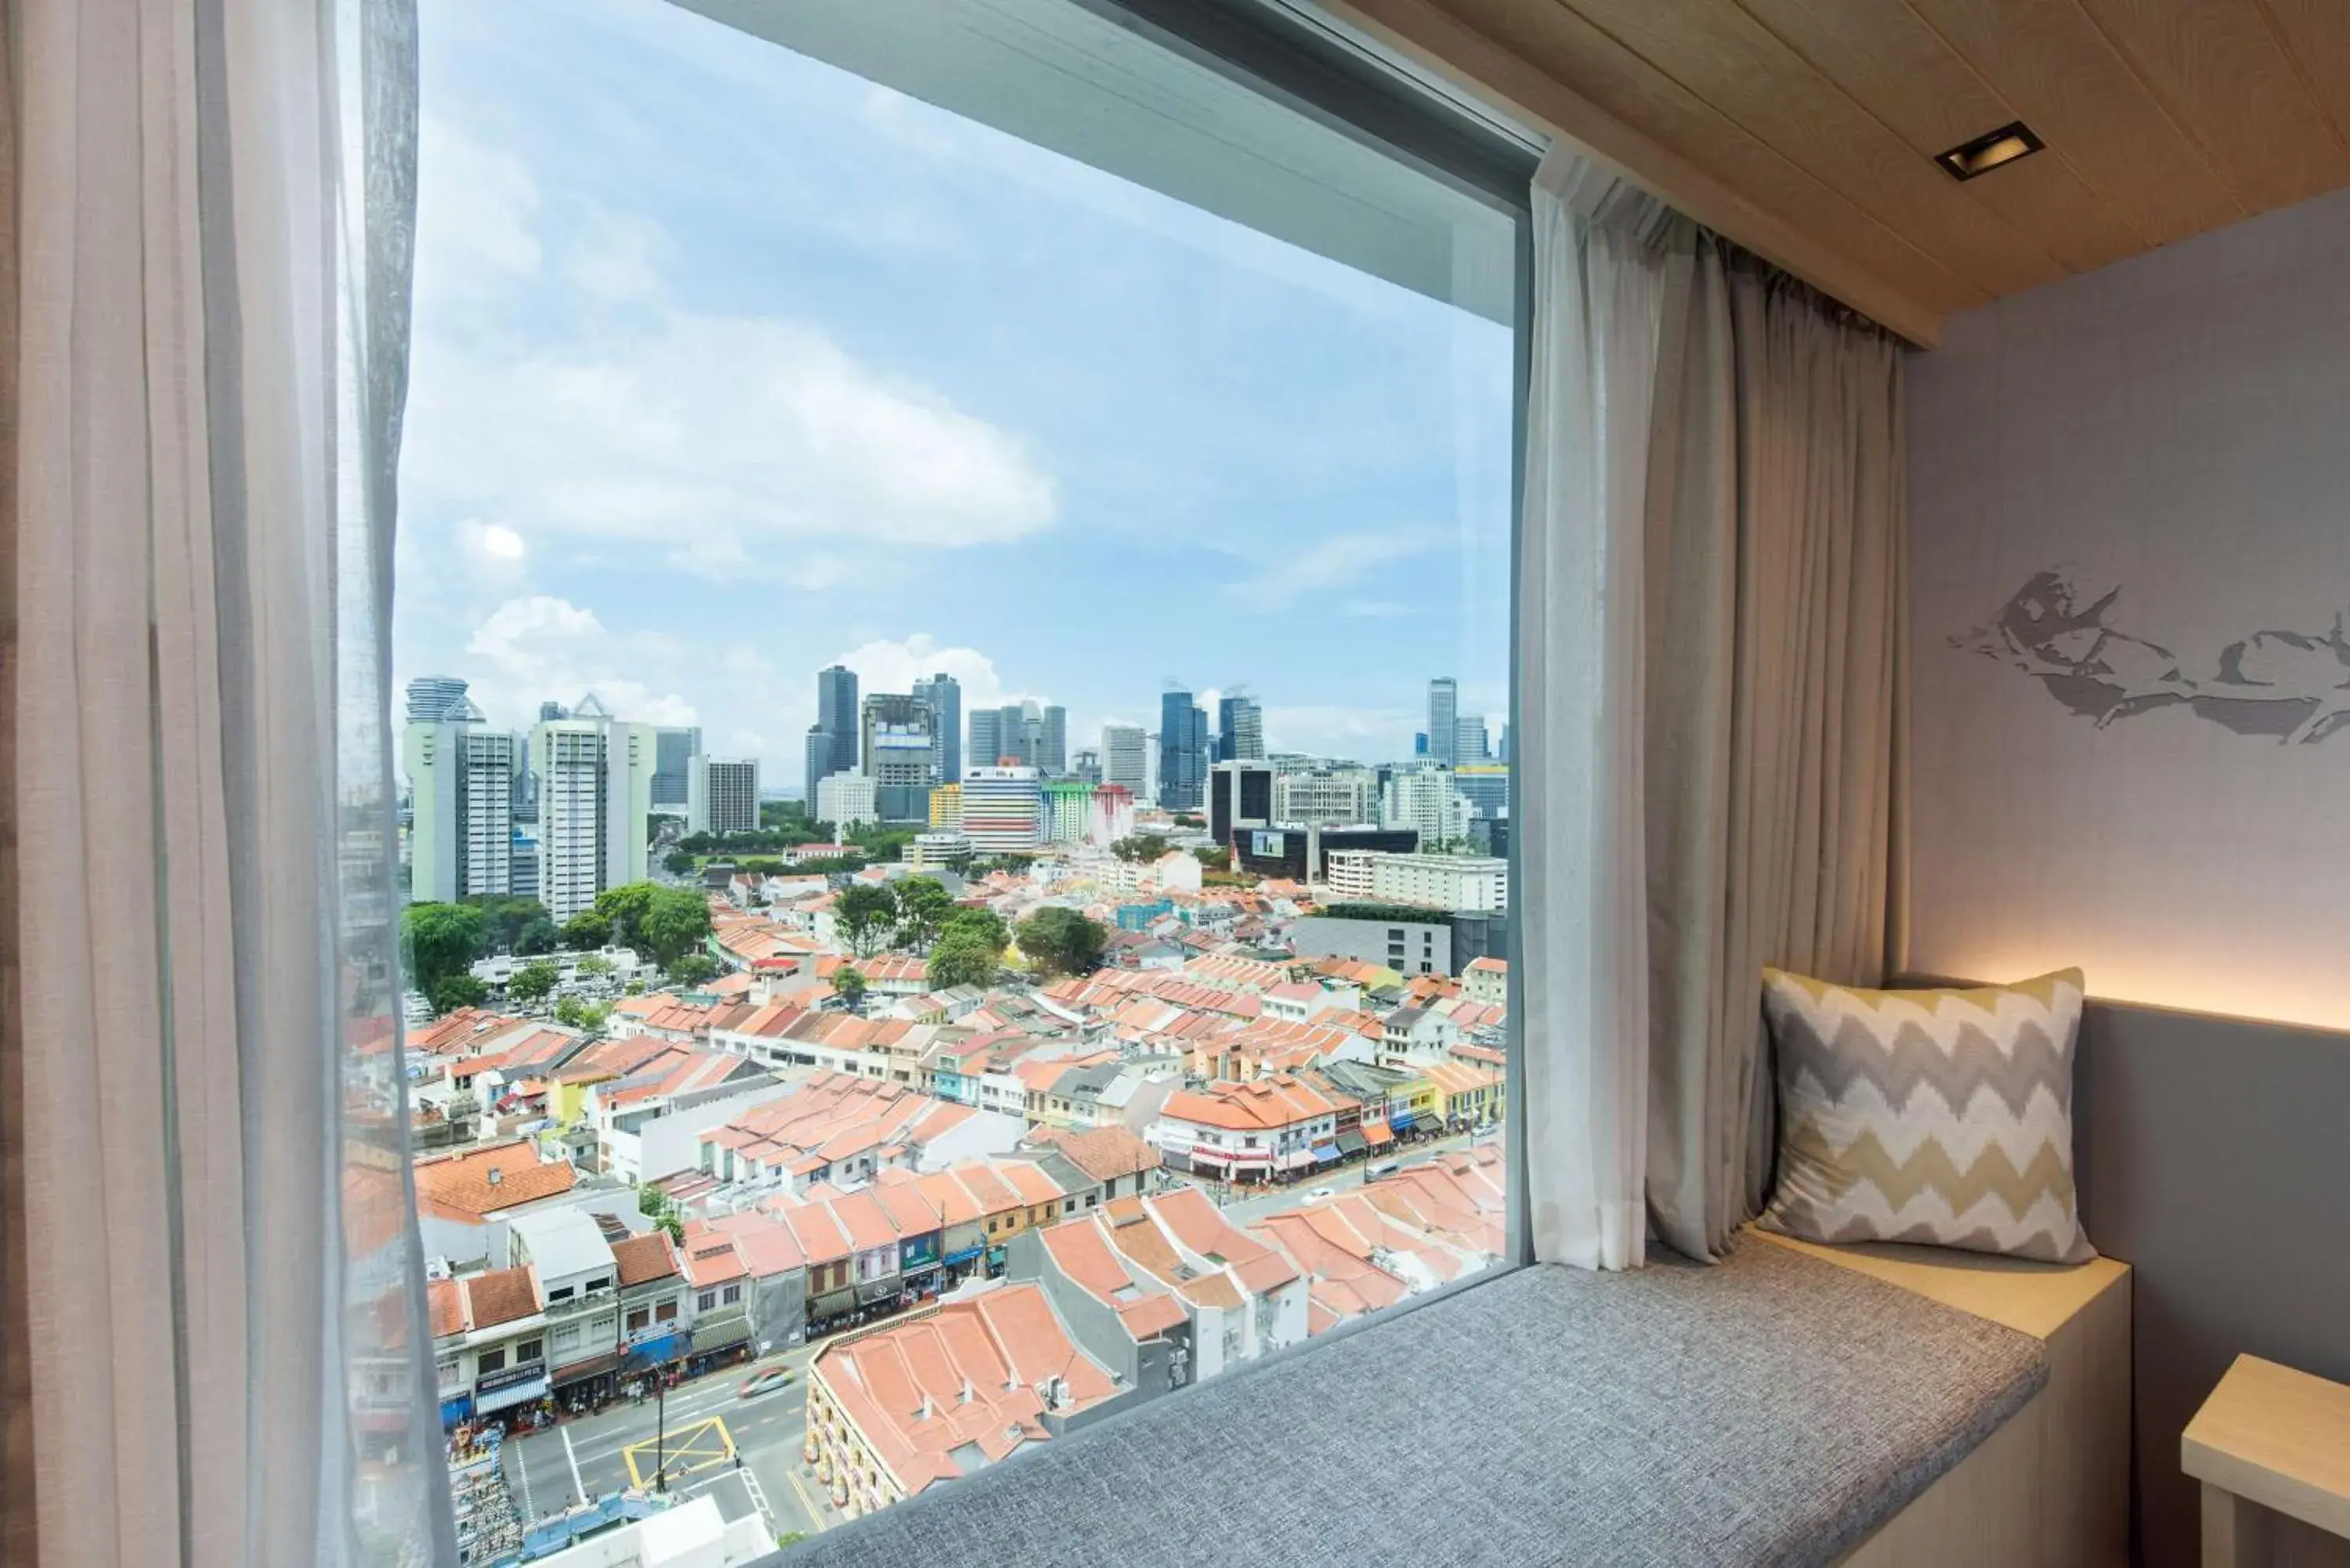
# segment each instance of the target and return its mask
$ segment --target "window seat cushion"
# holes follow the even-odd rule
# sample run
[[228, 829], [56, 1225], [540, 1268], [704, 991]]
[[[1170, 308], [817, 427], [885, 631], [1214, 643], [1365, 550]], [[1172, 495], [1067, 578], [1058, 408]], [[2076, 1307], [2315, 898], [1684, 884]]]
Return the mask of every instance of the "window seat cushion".
[[1529, 1267], [1259, 1368], [1154, 1401], [822, 1536], [788, 1557], [790, 1568], [1020, 1563], [1023, 1568], [1293, 1568], [1313, 1563], [1396, 1563], [1435, 1568], [1491, 1564], [1816, 1564], [1831, 1563], [1955, 1465], [2028, 1400], [2048, 1376], [2042, 1342], [1832, 1263], [1752, 1241], [1711, 1269], [1670, 1258], [1635, 1274]]

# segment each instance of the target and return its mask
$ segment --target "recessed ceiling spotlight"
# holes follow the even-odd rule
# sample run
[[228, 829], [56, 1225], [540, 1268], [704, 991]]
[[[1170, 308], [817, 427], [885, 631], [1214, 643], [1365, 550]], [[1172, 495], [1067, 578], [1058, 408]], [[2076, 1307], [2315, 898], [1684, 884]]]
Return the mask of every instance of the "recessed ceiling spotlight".
[[1953, 178], [1962, 182], [2043, 149], [2045, 143], [2024, 124], [2019, 120], [1937, 155], [1933, 161]]

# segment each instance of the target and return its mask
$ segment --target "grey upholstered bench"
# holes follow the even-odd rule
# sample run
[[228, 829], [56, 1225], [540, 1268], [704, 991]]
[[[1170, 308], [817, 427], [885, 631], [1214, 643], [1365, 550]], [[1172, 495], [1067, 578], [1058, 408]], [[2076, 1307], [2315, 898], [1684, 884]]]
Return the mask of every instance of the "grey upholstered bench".
[[1148, 1405], [822, 1536], [780, 1560], [791, 1568], [1019, 1564], [1019, 1568], [1288, 1568], [1384, 1562], [1419, 1568], [1829, 1563], [1918, 1496], [2029, 1401], [2049, 1375], [2041, 1340], [1801, 1252], [1750, 1241], [1717, 1268], [1670, 1262], [1628, 1275], [1527, 1268], [1305, 1351]]

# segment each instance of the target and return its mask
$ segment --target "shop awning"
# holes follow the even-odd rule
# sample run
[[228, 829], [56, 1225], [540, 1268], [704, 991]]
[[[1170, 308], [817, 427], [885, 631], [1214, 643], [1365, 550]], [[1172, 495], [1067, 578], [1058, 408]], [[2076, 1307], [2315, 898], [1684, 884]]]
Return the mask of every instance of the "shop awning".
[[551, 1379], [554, 1386], [559, 1388], [573, 1383], [603, 1375], [617, 1370], [621, 1361], [620, 1353], [616, 1351], [557, 1367]]
[[546, 1395], [551, 1387], [546, 1376], [541, 1376], [531, 1379], [505, 1386], [490, 1392], [477, 1394], [475, 1404], [476, 1414], [487, 1414], [535, 1400]]
[[1336, 1147], [1341, 1157], [1359, 1155], [1366, 1151], [1367, 1145], [1363, 1133], [1353, 1130], [1347, 1130], [1337, 1133]]
[[1382, 1147], [1394, 1142], [1392, 1131], [1385, 1121], [1367, 1120], [1362, 1125], [1362, 1132], [1367, 1147], [1373, 1148]]
[[985, 1251], [984, 1246], [975, 1246], [947, 1253], [941, 1261], [946, 1265], [956, 1265], [974, 1260], [982, 1256]]
[[888, 1279], [862, 1283], [857, 1287], [856, 1297], [859, 1305], [868, 1305], [895, 1298], [902, 1291], [900, 1282], [895, 1276]]
[[445, 1428], [463, 1421], [472, 1413], [473, 1407], [472, 1395], [462, 1394], [441, 1403], [441, 1420]]
[[750, 1337], [750, 1325], [746, 1318], [738, 1317], [704, 1325], [697, 1325], [691, 1334], [691, 1348], [694, 1354], [704, 1354], [742, 1343]]
[[1389, 1125], [1393, 1132], [1399, 1134], [1411, 1130], [1415, 1124], [1415, 1114], [1409, 1112], [1390, 1114]]
[[1336, 1144], [1316, 1145], [1311, 1152], [1315, 1161], [1322, 1164], [1335, 1163], [1339, 1158], [1339, 1150]]
[[671, 1329], [647, 1334], [630, 1345], [626, 1351], [626, 1363], [633, 1368], [664, 1365], [687, 1354], [690, 1346], [689, 1335], [682, 1330]]

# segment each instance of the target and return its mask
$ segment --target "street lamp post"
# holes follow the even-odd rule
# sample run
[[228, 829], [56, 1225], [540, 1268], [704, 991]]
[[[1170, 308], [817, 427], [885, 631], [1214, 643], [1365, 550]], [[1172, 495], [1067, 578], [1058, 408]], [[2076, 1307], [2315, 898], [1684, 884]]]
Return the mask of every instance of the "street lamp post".
[[655, 1369], [657, 1411], [656, 1476], [655, 1491], [666, 1494], [665, 1464], [666, 1460], [665, 1441], [665, 1367], [657, 1364]]

